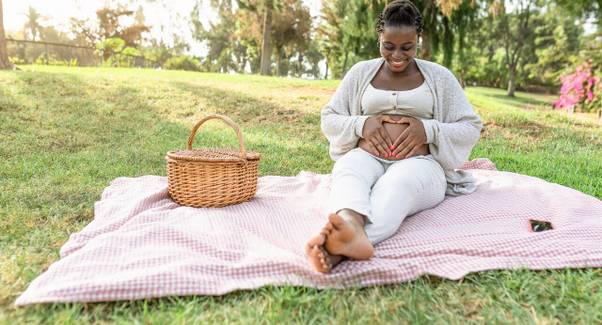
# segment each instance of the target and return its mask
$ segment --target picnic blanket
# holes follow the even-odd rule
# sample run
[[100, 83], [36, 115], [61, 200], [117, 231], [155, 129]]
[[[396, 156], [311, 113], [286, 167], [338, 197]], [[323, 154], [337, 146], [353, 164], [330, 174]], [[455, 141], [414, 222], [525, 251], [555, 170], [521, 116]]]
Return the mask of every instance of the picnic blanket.
[[[199, 209], [179, 206], [168, 197], [166, 177], [148, 176], [115, 179], [103, 192], [100, 201], [95, 203], [95, 219], [81, 231], [71, 235], [60, 251], [61, 258], [35, 279], [16, 301], [16, 305], [51, 302], [85, 302], [139, 299], [177, 295], [220, 295], [236, 290], [257, 288], [266, 285], [289, 285], [342, 288], [404, 282], [428, 274], [450, 279], [458, 279], [471, 272], [495, 269], [529, 268], [602, 267], [602, 201], [575, 190], [536, 178], [508, 172], [496, 171], [491, 161], [481, 159], [465, 164], [464, 169], [471, 169], [479, 186], [474, 194], [447, 198], [438, 206], [407, 218], [394, 236], [377, 245], [374, 257], [366, 261], [344, 261], [329, 274], [316, 273], [306, 260], [303, 247], [309, 237], [320, 231], [327, 219], [325, 209], [331, 176], [301, 171], [296, 177], [266, 176], [259, 178], [257, 195], [252, 201], [219, 209]], [[541, 232], [532, 232], [528, 219], [550, 221], [555, 229]]]

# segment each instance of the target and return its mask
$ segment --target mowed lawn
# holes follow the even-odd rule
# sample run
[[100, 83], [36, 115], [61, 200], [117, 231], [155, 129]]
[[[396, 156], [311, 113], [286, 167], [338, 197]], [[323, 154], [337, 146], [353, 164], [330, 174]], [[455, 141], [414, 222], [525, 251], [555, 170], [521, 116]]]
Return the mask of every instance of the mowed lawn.
[[[87, 322], [186, 323], [190, 322], [281, 323], [371, 323], [376, 321], [394, 323], [418, 322], [423, 323], [507, 322], [516, 323], [602, 323], [602, 269], [491, 271], [467, 275], [461, 282], [425, 277], [409, 283], [348, 290], [320, 290], [298, 287], [266, 287], [252, 291], [236, 292], [219, 297], [174, 297], [144, 301], [86, 304], [62, 304], [15, 308], [13, 302], [32, 280], [59, 258], [59, 249], [73, 232], [77, 232], [92, 220], [94, 203], [111, 180], [120, 176], [165, 175], [165, 152], [184, 147], [191, 127], [204, 114], [216, 112], [228, 115], [242, 126], [248, 149], [262, 152], [261, 175], [295, 175], [302, 170], [329, 173], [333, 163], [327, 155], [327, 143], [319, 128], [319, 112], [336, 88], [338, 81], [309, 81], [280, 78], [129, 69], [64, 68], [28, 66], [21, 71], [1, 71], [0, 77], [0, 323], [74, 323]], [[575, 119], [551, 110], [549, 104], [554, 97], [519, 93], [516, 99], [508, 99], [501, 90], [470, 88], [466, 92], [487, 126], [471, 158], [486, 157], [495, 162], [499, 169], [530, 175], [577, 189], [602, 199], [602, 128], [597, 124]], [[196, 137], [195, 146], [237, 146], [235, 134], [217, 121], [209, 121]]]

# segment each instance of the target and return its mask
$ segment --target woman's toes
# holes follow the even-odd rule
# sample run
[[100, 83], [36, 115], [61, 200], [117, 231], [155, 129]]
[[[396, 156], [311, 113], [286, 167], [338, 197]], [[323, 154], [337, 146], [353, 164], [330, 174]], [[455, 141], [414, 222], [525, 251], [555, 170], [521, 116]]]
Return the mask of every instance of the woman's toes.
[[322, 268], [321, 272], [329, 272], [330, 270], [330, 264], [328, 255], [325, 252], [322, 248], [318, 246], [314, 246], [313, 249], [315, 252], [316, 256], [318, 256], [321, 264]]
[[323, 267], [326, 271], [329, 271], [330, 269], [330, 263], [329, 258], [324, 252], [321, 248], [320, 250], [320, 254], [321, 256], [320, 260]]
[[312, 246], [319, 246], [324, 244], [326, 239], [325, 235], [321, 234], [320, 234], [313, 237], [308, 240], [307, 245]]
[[338, 230], [341, 227], [345, 225], [345, 222], [340, 215], [336, 214], [330, 214], [329, 217], [329, 223], [333, 228]]

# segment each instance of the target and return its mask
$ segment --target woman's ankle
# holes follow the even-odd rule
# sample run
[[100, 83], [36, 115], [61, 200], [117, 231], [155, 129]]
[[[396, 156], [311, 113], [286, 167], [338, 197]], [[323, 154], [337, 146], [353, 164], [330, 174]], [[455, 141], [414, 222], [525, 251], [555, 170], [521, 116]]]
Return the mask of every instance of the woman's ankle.
[[351, 220], [357, 225], [363, 228], [365, 224], [365, 218], [363, 215], [356, 212], [350, 209], [343, 209], [337, 212], [337, 214], [338, 214], [343, 218], [347, 220]]

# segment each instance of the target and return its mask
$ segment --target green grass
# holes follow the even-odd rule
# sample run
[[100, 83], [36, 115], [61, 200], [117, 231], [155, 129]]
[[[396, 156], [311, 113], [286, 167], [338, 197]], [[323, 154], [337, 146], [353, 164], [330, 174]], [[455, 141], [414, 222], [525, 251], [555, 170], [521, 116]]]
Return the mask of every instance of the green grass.
[[[58, 258], [58, 250], [71, 233], [81, 230], [93, 217], [93, 204], [112, 179], [120, 176], [165, 175], [165, 151], [184, 147], [192, 124], [207, 112], [219, 112], [230, 116], [242, 126], [248, 148], [262, 153], [261, 175], [294, 175], [303, 169], [327, 174], [333, 165], [327, 154], [327, 142], [319, 130], [319, 110], [328, 100], [337, 85], [337, 81], [307, 81], [293, 79], [148, 70], [36, 67], [0, 72], [0, 316], [0, 323], [65, 323], [98, 322], [102, 323], [233, 322], [247, 323], [302, 322], [368, 323], [377, 321], [393, 323], [445, 323], [486, 322], [507, 323], [602, 323], [602, 273], [600, 269], [491, 271], [468, 275], [460, 282], [424, 277], [410, 283], [340, 291], [292, 287], [266, 287], [252, 291], [237, 292], [218, 297], [176, 297], [143, 301], [90, 304], [61, 304], [14, 308], [14, 301], [30, 282]], [[472, 87], [466, 92], [487, 125], [472, 156], [491, 158], [500, 169], [534, 176], [575, 188], [598, 198], [602, 197], [602, 130], [598, 125], [575, 120], [550, 110], [549, 103], [553, 98], [519, 93], [516, 99], [505, 98], [503, 91]], [[195, 146], [236, 146], [235, 134], [218, 122], [209, 122], [197, 135]]]

